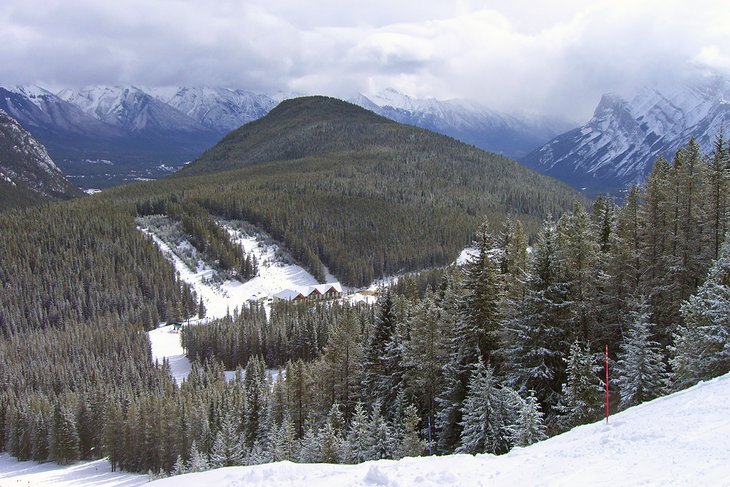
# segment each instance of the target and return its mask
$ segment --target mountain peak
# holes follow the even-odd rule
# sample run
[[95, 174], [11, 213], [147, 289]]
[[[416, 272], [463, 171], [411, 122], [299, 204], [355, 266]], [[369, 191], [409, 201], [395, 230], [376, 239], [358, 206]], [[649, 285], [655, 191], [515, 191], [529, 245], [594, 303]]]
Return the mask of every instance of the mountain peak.
[[660, 90], [656, 87], [646, 87], [639, 91], [630, 102], [615, 94], [607, 94], [602, 97], [591, 120], [583, 126], [559, 136], [523, 159], [529, 166], [590, 192], [619, 191], [632, 182], [641, 182], [646, 176], [659, 155], [671, 158], [678, 148], [685, 145], [692, 136], [697, 140], [703, 152], [710, 152], [715, 138], [723, 126], [730, 126], [730, 110], [725, 109], [730, 83], [725, 79], [714, 76], [693, 83]]

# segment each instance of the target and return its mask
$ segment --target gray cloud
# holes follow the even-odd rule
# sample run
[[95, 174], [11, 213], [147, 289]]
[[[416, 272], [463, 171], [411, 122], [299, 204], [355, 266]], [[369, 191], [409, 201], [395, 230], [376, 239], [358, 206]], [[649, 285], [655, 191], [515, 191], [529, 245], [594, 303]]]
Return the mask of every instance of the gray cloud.
[[0, 84], [35, 83], [51, 87], [80, 86], [89, 84], [206, 85], [238, 87], [265, 92], [281, 90], [346, 96], [393, 87], [415, 96], [470, 98], [496, 109], [558, 114], [581, 120], [587, 118], [601, 94], [609, 90], [630, 96], [640, 85], [673, 82], [698, 67], [709, 67], [730, 75], [730, 32], [724, 1], [642, 0], [616, 0], [543, 2], [508, 0], [444, 2], [437, 0], [371, 0], [367, 2], [272, 0], [119, 0], [111, 3], [92, 0], [6, 0], [0, 13]]

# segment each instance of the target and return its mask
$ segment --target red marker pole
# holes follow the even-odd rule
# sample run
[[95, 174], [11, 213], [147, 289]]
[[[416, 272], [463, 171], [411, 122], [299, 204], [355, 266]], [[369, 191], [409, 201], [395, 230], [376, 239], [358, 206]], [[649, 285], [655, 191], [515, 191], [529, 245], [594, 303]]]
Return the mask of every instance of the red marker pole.
[[608, 350], [608, 346], [606, 343], [605, 348], [605, 406], [606, 424], [608, 423], [609, 411], [609, 383], [608, 379], [609, 375], [609, 361]]

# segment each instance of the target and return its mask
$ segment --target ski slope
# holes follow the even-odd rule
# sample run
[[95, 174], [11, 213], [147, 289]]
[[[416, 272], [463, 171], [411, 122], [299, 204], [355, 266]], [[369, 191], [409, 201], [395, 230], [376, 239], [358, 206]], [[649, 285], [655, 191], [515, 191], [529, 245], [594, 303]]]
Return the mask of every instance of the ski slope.
[[[244, 283], [232, 279], [219, 284], [212, 284], [211, 279], [214, 269], [200, 261], [196, 270], [191, 270], [172, 250], [169, 245], [148, 230], [141, 230], [146, 234], [151, 236], [164, 255], [172, 262], [181, 279], [193, 288], [198, 296], [202, 298], [206, 309], [206, 319], [221, 318], [239, 308], [249, 300], [265, 299], [280, 291], [290, 288], [296, 289], [318, 284], [317, 280], [308, 272], [300, 266], [283, 262], [292, 260], [274, 243], [264, 243], [271, 240], [252, 235], [245, 235], [229, 227], [225, 227], [229, 233], [233, 242], [241, 246], [245, 253], [252, 252], [259, 264], [259, 275]], [[189, 373], [192, 367], [180, 343], [180, 335], [170, 326], [163, 326], [149, 332], [153, 360], [160, 362], [164, 359], [169, 360], [173, 377], [179, 384]], [[327, 273], [328, 283], [337, 279]], [[198, 320], [190, 320], [197, 324]]]
[[730, 374], [689, 389], [627, 410], [611, 417], [608, 424], [601, 422], [576, 428], [566, 433], [526, 448], [518, 448], [503, 456], [483, 455], [455, 455], [439, 457], [408, 458], [398, 461], [381, 460], [355, 465], [296, 464], [285, 462], [249, 467], [232, 467], [158, 480], [149, 485], [156, 487], [190, 487], [204, 485], [220, 487], [247, 486], [325, 486], [329, 487], [362, 486], [612, 486], [730, 486]]

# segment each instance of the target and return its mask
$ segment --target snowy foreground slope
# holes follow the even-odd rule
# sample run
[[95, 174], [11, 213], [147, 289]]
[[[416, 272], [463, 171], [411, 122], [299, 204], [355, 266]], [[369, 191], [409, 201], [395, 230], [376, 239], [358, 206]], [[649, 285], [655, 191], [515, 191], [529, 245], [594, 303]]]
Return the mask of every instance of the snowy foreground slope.
[[232, 467], [160, 480], [149, 484], [156, 487], [169, 486], [179, 487], [209, 485], [219, 487], [253, 485], [270, 486], [360, 486], [377, 485], [400, 486], [456, 486], [591, 485], [624, 486], [657, 485], [730, 486], [730, 374], [686, 390], [636, 407], [611, 417], [607, 425], [603, 422], [582, 426], [564, 434], [526, 448], [516, 449], [504, 456], [481, 455], [475, 456], [465, 455], [368, 462], [358, 465], [302, 465], [286, 462], [250, 467]]
[[84, 462], [69, 466], [19, 462], [5, 454], [0, 455], [0, 486], [106, 486], [133, 487], [147, 485], [156, 487], [239, 486], [386, 486], [587, 486], [730, 486], [730, 374], [611, 416], [608, 426], [602, 422], [576, 428], [569, 432], [523, 449], [516, 449], [504, 456], [481, 455], [475, 456], [464, 455], [369, 462], [357, 465], [296, 464], [285, 462], [249, 467], [233, 467], [169, 478], [147, 484], [147, 475], [112, 473], [107, 461]]

